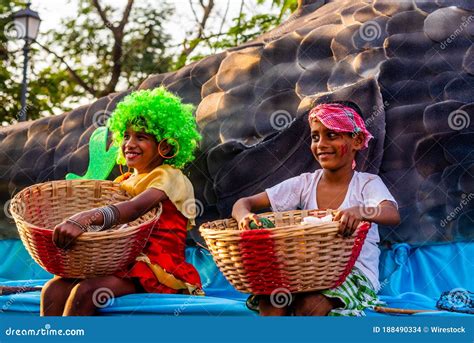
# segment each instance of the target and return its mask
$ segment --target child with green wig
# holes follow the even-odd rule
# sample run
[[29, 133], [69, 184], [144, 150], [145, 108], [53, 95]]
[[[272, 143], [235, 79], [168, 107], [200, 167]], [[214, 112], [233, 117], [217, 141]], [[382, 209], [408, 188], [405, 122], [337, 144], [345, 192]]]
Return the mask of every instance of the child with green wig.
[[109, 121], [108, 125], [113, 134], [113, 143], [120, 147], [118, 161], [134, 170], [121, 175], [116, 180], [126, 192], [133, 196], [131, 200], [79, 213], [69, 218], [57, 226], [54, 231], [53, 240], [59, 248], [67, 249], [71, 247], [78, 236], [92, 227], [102, 230], [118, 224], [131, 222], [153, 208], [161, 206], [162, 210], [157, 226], [153, 230], [145, 248], [142, 253], [131, 266], [115, 275], [79, 280], [65, 279], [57, 276], [48, 282], [43, 289], [41, 299], [41, 315], [94, 315], [100, 303], [96, 298], [104, 295], [97, 291], [104, 288], [115, 297], [133, 293], [147, 292], [152, 293], [185, 294], [204, 295], [198, 271], [190, 264], [185, 261], [185, 242], [187, 230], [194, 225], [196, 210], [193, 187], [190, 181], [180, 170], [194, 159], [194, 153], [200, 138], [192, 112], [192, 105], [183, 104], [177, 96], [160, 87], [152, 90], [144, 90], [133, 92], [118, 104]]

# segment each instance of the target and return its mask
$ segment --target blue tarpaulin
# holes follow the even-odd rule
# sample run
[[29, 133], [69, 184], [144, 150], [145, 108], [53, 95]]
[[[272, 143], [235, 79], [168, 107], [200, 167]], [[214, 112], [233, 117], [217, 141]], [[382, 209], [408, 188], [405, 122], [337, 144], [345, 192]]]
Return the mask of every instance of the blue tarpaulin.
[[[454, 243], [413, 247], [406, 244], [395, 245], [391, 250], [382, 250], [380, 272], [381, 289], [379, 293], [381, 300], [386, 302], [389, 307], [413, 309], [435, 309], [436, 301], [442, 292], [457, 289], [474, 290], [474, 243]], [[151, 314], [174, 315], [201, 315], [218, 316], [233, 315], [252, 316], [256, 314], [247, 309], [245, 303], [247, 295], [236, 291], [219, 271], [208, 251], [198, 247], [188, 247], [186, 251], [186, 260], [198, 268], [206, 294], [206, 297], [181, 295], [157, 294], [133, 294], [114, 299], [110, 306], [100, 310], [103, 315], [144, 315]], [[20, 240], [2, 240], [0, 244], [0, 284], [11, 286], [35, 286], [42, 285], [53, 276], [42, 269], [30, 257]], [[7, 314], [35, 315], [39, 314], [40, 292], [35, 292], [0, 296], [0, 310]], [[420, 313], [415, 316], [434, 315], [463, 315], [444, 311], [438, 312]], [[367, 316], [383, 315], [367, 309]]]

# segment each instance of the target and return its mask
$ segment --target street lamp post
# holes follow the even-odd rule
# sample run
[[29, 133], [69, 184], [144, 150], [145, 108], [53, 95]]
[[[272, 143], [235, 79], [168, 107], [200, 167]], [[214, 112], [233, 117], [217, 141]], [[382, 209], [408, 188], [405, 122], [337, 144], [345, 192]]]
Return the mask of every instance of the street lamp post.
[[18, 33], [19, 38], [25, 39], [25, 43], [23, 49], [24, 60], [23, 73], [23, 79], [21, 93], [21, 108], [19, 117], [19, 121], [25, 121], [27, 117], [27, 108], [26, 104], [27, 94], [27, 74], [28, 62], [29, 44], [36, 39], [41, 19], [40, 18], [37, 12], [30, 9], [31, 4], [29, 1], [26, 8], [14, 13], [13, 16], [16, 32]]

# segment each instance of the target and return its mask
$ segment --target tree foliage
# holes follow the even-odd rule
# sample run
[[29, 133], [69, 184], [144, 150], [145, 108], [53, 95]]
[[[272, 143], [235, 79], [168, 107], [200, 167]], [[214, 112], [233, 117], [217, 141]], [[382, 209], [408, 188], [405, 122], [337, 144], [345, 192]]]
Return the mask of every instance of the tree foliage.
[[[170, 20], [179, 3], [149, 0], [127, 0], [125, 6], [107, 5], [98, 0], [68, 0], [73, 14], [62, 18], [60, 25], [46, 32], [41, 32], [41, 39], [31, 44], [27, 112], [29, 120], [44, 115], [67, 111], [85, 99], [90, 100], [137, 85], [150, 74], [163, 73], [178, 69], [192, 61], [243, 43], [276, 26], [297, 7], [297, 0], [254, 0], [255, 8], [250, 12], [246, 0], [241, 0], [239, 13], [229, 18], [227, 12], [216, 14], [216, 0], [189, 0], [188, 5], [194, 16], [194, 26], [178, 46], [179, 51], [173, 50], [173, 40], [170, 32], [166, 32], [165, 23]], [[22, 43], [10, 34], [11, 18], [6, 15], [0, 17], [0, 116], [0, 122], [15, 122], [20, 109], [20, 94], [22, 78]], [[26, 1], [14, 0], [0, 0], [0, 13], [11, 13], [24, 7]], [[265, 13], [270, 5], [274, 13]], [[226, 0], [228, 9], [231, 0]]]
[[[14, 30], [10, 16], [4, 15], [0, 19], [0, 122], [14, 122], [18, 120], [18, 116], [20, 112], [20, 101], [23, 61], [23, 41], [18, 40], [18, 33]], [[49, 65], [38, 68], [38, 60], [34, 57], [39, 55], [38, 46], [31, 45], [29, 54], [31, 57], [29, 61], [30, 71], [28, 76], [29, 80], [29, 91], [27, 99], [27, 113], [30, 118], [38, 118], [41, 112], [53, 112], [53, 108], [65, 103], [66, 99], [77, 96], [70, 82], [66, 73], [60, 69], [58, 63], [53, 62]], [[23, 1], [0, 0], [0, 13], [11, 13], [25, 6]], [[67, 111], [68, 107], [64, 105], [63, 109]]]

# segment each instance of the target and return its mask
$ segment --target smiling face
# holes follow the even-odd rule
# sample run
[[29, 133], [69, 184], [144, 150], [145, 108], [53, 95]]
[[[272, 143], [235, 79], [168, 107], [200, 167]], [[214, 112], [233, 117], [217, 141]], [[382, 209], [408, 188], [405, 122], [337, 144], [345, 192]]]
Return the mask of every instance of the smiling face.
[[143, 131], [136, 131], [130, 128], [129, 128], [124, 132], [124, 136], [121, 148], [128, 167], [136, 169], [140, 173], [145, 173], [150, 171], [162, 164], [163, 160], [159, 153], [159, 145], [155, 137]]
[[320, 164], [322, 168], [334, 171], [347, 166], [352, 166], [352, 162], [355, 156], [356, 152], [362, 148], [363, 140], [363, 136], [360, 134], [353, 138], [350, 134], [338, 132], [328, 129], [319, 120], [311, 120], [310, 124], [312, 144], [311, 145], [311, 150], [315, 158]]

